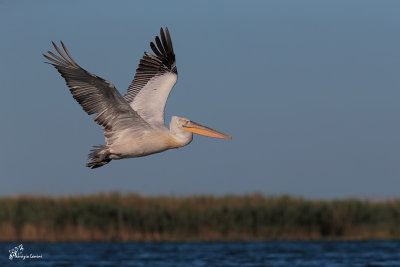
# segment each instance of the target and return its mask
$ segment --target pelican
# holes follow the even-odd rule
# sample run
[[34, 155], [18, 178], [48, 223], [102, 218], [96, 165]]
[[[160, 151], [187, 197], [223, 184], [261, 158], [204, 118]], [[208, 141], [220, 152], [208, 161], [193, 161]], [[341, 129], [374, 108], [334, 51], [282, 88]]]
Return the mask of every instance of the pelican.
[[49, 62], [45, 62], [54, 66], [65, 80], [74, 98], [88, 115], [96, 114], [94, 121], [103, 127], [106, 145], [95, 145], [88, 156], [89, 161], [86, 166], [93, 169], [103, 166], [113, 160], [140, 157], [164, 151], [168, 149], [179, 148], [187, 145], [193, 140], [193, 133], [216, 138], [227, 138], [232, 139], [232, 137], [194, 122], [188, 119], [175, 116], [172, 116], [169, 130], [164, 124], [164, 109], [168, 97], [177, 80], [177, 70], [174, 51], [168, 27], [165, 31], [161, 28], [159, 37], [155, 36], [155, 43], [151, 42], [150, 46], [155, 55], [145, 52], [136, 71], [134, 78], [124, 96], [120, 94], [112, 83], [85, 70], [76, 63], [62, 41], [60, 42], [64, 52], [53, 42], [52, 43], [58, 54], [48, 51], [48, 55], [42, 54]]

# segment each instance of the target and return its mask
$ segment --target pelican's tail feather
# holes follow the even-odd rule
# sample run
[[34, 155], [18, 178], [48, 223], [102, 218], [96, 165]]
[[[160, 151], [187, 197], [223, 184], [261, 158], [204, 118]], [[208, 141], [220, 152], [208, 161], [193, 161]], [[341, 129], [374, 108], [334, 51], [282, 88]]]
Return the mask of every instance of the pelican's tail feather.
[[101, 167], [105, 165], [111, 161], [111, 159], [109, 157], [110, 153], [108, 147], [104, 145], [97, 145], [99, 146], [94, 146], [91, 152], [88, 156], [88, 160], [90, 160], [90, 162], [86, 164], [86, 166], [93, 169], [96, 168]]

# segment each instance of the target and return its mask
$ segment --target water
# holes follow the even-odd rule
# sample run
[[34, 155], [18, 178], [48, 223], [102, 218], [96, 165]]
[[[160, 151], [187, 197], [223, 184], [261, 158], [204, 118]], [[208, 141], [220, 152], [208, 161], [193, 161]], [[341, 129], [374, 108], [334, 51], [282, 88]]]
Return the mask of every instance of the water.
[[[31, 266], [161, 266], [271, 266], [368, 266], [400, 266], [400, 241], [353, 241], [289, 242], [284, 241], [280, 242], [273, 241], [269, 242], [126, 242], [82, 242], [60, 243], [0, 243], [0, 266], [12, 266], [16, 265]], [[22, 244], [23, 248], [21, 255], [39, 255], [43, 258], [29, 259], [14, 258], [11, 262], [9, 258], [9, 250]]]

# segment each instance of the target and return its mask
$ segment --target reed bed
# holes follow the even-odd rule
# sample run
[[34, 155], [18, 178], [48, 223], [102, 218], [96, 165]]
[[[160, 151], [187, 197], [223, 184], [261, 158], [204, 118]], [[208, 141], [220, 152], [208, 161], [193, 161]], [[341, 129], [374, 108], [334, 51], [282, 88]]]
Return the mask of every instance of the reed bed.
[[269, 197], [258, 194], [239, 196], [199, 196], [177, 197], [170, 196], [148, 197], [132, 194], [124, 194], [111, 193], [86, 196], [56, 197], [34, 196], [4, 197], [0, 198], [0, 241], [28, 240], [33, 241], [48, 241], [141, 240], [194, 241], [225, 240], [328, 239], [400, 239], [400, 199], [380, 201], [354, 199], [334, 200], [311, 200], [287, 196]]

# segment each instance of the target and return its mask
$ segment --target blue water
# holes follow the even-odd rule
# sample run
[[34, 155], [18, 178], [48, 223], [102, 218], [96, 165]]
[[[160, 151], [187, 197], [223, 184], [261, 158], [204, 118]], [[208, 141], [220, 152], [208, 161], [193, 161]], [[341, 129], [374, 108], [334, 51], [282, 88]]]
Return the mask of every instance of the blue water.
[[[353, 241], [349, 242], [339, 241], [305, 242], [282, 242], [273, 241], [269, 242], [192, 242], [187, 243], [173, 242], [82, 242], [60, 243], [31, 243], [27, 242], [17, 243], [0, 243], [0, 266], [12, 266], [16, 265], [31, 266], [172, 266], [308, 266], [389, 266], [400, 266], [400, 241]], [[22, 255], [39, 255], [43, 258], [29, 259], [15, 258], [9, 261], [9, 250], [21, 244], [23, 245]]]

